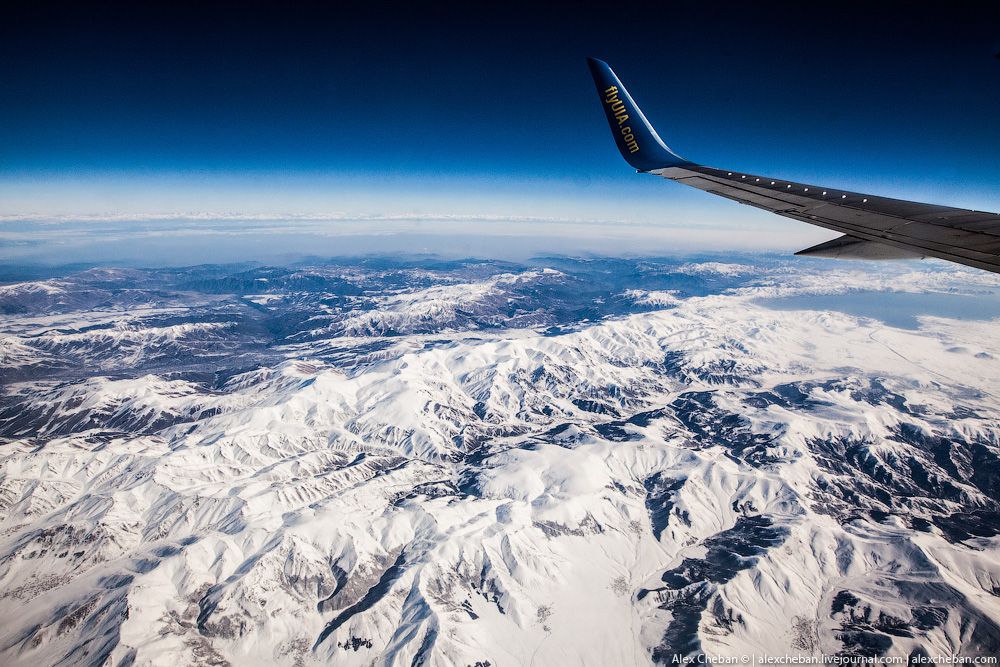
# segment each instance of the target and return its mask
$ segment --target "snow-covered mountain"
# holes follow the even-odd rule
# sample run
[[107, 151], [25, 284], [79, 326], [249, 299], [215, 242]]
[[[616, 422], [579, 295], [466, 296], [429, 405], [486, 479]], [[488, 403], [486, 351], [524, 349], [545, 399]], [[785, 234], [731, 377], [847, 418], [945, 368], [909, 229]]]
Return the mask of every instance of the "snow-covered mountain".
[[[821, 294], [883, 299], [887, 290], [948, 292], [994, 304], [1000, 283], [988, 274], [911, 263], [882, 268], [744, 258], [739, 263], [549, 259], [531, 264], [360, 261], [291, 268], [213, 267], [157, 272], [98, 272], [0, 288], [5, 317], [0, 335], [0, 659], [5, 664], [124, 665], [579, 665], [670, 664], [675, 655], [995, 655], [1000, 649], [1000, 324], [983, 311], [961, 320], [924, 312], [916, 329], [833, 310], [775, 308], [760, 299]], [[81, 285], [97, 283], [104, 298], [73, 296]]]

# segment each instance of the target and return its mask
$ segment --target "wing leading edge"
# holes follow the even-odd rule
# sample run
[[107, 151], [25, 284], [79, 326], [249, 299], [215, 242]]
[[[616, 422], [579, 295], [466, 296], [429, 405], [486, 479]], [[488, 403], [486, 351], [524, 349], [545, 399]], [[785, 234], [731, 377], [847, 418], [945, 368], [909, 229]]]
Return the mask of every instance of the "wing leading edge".
[[876, 196], [701, 165], [679, 157], [659, 137], [609, 66], [602, 61], [589, 58], [588, 63], [617, 147], [626, 161], [640, 172], [653, 174], [783, 216], [840, 232], [845, 236], [799, 251], [800, 255], [865, 259], [887, 259], [907, 257], [935, 257], [1000, 274], [1000, 214], [947, 207]]

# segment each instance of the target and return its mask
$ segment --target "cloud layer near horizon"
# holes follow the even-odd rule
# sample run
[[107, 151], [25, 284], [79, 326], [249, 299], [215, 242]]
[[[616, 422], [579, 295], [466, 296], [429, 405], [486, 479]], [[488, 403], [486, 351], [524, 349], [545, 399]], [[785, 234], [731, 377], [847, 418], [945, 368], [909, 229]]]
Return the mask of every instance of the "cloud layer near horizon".
[[612, 254], [681, 253], [713, 250], [761, 251], [766, 250], [792, 251], [830, 236], [825, 231], [791, 223], [778, 233], [753, 226], [743, 229], [728, 223], [660, 224], [622, 220], [519, 216], [415, 213], [405, 214], [221, 214], [219, 213], [143, 214], [0, 216], [0, 262], [40, 263], [95, 262], [170, 265], [226, 261], [284, 262], [305, 256], [407, 253], [516, 259], [539, 254]]

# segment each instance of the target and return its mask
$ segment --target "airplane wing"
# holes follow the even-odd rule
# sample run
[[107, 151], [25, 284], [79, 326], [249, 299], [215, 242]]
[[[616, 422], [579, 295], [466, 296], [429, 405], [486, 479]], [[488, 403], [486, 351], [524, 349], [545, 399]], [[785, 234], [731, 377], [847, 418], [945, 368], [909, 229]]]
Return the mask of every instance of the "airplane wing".
[[707, 167], [682, 158], [669, 149], [660, 138], [610, 67], [603, 61], [587, 58], [604, 111], [617, 145], [626, 161], [640, 172], [654, 174], [744, 204], [842, 233], [839, 238], [799, 251], [797, 255], [866, 259], [878, 259], [935, 257], [1000, 274], [1000, 214], [961, 209], [863, 194], [836, 188], [801, 183], [734, 170]]

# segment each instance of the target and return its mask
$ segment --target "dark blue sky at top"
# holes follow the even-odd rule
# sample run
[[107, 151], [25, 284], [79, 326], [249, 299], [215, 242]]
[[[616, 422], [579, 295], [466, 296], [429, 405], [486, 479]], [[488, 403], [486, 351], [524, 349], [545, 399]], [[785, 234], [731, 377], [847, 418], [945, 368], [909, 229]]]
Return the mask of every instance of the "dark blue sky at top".
[[18, 178], [93, 172], [343, 173], [363, 178], [390, 175], [501, 179], [635, 179], [613, 149], [583, 57], [591, 54], [611, 62], [667, 143], [684, 156], [704, 163], [805, 180], [838, 179], [846, 184], [946, 180], [985, 192], [997, 190], [1000, 167], [1000, 3], [950, 3], [933, 10], [896, 2], [880, 7], [812, 3], [604, 3], [598, 5], [361, 3], [364, 7], [304, 3], [136, 3], [129, 5], [83, 2], [71, 5], [23, 1], [5, 2], [0, 21], [0, 174]]

